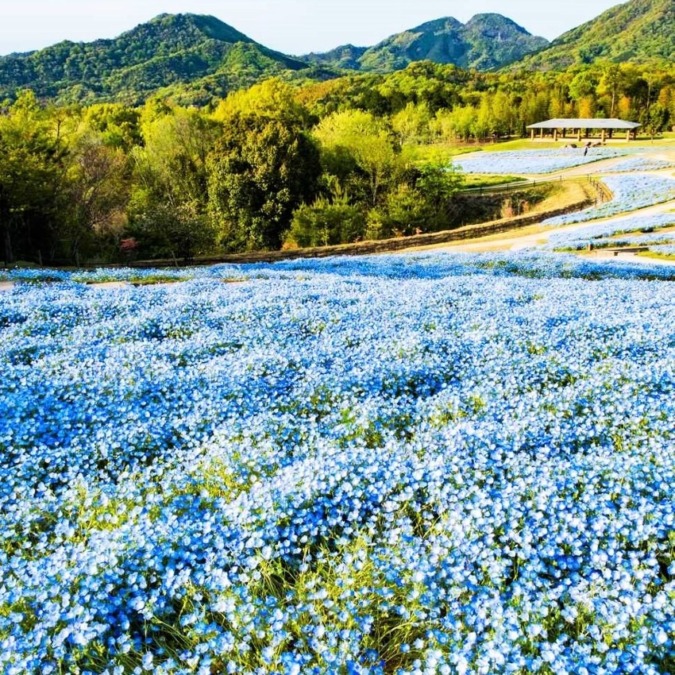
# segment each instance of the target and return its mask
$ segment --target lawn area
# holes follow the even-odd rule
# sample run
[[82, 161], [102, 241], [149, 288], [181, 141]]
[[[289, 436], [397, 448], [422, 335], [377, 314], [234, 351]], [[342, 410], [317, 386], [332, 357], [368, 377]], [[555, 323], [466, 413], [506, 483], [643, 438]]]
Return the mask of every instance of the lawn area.
[[521, 177], [517, 176], [482, 174], [468, 174], [464, 176], [463, 187], [468, 188], [472, 188], [489, 187], [497, 185], [502, 185], [521, 181], [525, 180]]

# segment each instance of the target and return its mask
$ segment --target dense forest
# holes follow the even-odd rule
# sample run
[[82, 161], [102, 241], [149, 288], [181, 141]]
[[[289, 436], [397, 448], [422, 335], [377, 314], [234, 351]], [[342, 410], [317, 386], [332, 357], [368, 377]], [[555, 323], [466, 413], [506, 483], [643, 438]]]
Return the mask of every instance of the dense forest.
[[[8, 263], [20, 260], [43, 262], [125, 261], [134, 258], [189, 258], [201, 254], [332, 244], [447, 229], [463, 223], [459, 193], [463, 178], [449, 167], [447, 148], [523, 135], [526, 125], [550, 117], [620, 117], [641, 122], [646, 133], [655, 135], [675, 125], [675, 71], [668, 67], [620, 65], [607, 61], [559, 72], [483, 73], [420, 61], [390, 75], [356, 74], [324, 82], [287, 83], [275, 78], [200, 108], [182, 107], [168, 98], [152, 98], [139, 108], [118, 103], [63, 106], [43, 105], [30, 90], [4, 106], [0, 120], [0, 256]], [[434, 147], [446, 152], [435, 160]]]

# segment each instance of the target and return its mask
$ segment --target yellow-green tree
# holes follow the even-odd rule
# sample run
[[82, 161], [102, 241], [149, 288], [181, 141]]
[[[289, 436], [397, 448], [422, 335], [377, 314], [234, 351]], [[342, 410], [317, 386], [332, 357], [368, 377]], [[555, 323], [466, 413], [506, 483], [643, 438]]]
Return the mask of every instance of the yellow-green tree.
[[365, 175], [368, 181], [371, 205], [375, 206], [381, 193], [400, 165], [399, 154], [392, 138], [391, 131], [382, 120], [369, 113], [357, 110], [334, 113], [321, 121], [314, 131], [314, 135], [327, 155], [330, 164], [330, 154], [335, 158], [346, 153]]
[[57, 247], [60, 230], [69, 206], [65, 197], [66, 180], [64, 167], [65, 149], [60, 143], [46, 114], [40, 107], [32, 92], [25, 92], [19, 96], [7, 115], [0, 117], [0, 230], [5, 263], [12, 263], [17, 256], [53, 257]]
[[213, 246], [215, 235], [207, 216], [209, 179], [207, 161], [220, 135], [220, 124], [197, 111], [153, 106], [144, 110], [142, 128], [143, 146], [134, 149], [134, 186], [131, 207], [131, 225], [133, 234], [152, 252], [190, 259], [197, 253], [208, 251]]

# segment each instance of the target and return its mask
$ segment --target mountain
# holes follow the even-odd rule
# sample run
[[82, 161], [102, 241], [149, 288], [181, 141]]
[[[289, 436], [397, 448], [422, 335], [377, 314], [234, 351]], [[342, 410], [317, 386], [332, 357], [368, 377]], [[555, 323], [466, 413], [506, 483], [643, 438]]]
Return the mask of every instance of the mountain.
[[134, 104], [139, 103], [155, 92], [185, 84], [189, 90], [224, 95], [228, 91], [250, 85], [263, 78], [293, 71], [307, 70], [309, 64], [268, 49], [214, 17], [189, 14], [168, 15], [164, 14], [111, 40], [100, 40], [90, 43], [63, 42], [39, 51], [0, 57], [0, 100], [14, 96], [17, 90], [31, 87], [39, 97], [65, 102], [89, 102], [105, 100], [116, 100]]
[[576, 64], [591, 63], [601, 58], [616, 62], [626, 62], [643, 63], [656, 60], [672, 61], [675, 54], [675, 0], [632, 0], [624, 4], [613, 7], [595, 19], [564, 34], [552, 42], [548, 48], [530, 57], [525, 58], [519, 66], [543, 70], [552, 69], [560, 70]]
[[465, 24], [451, 18], [439, 19], [392, 36], [372, 47], [344, 45], [329, 52], [293, 57], [271, 50], [214, 17], [191, 14], [164, 14], [111, 40], [83, 43], [63, 42], [35, 52], [0, 56], [0, 101], [14, 98], [19, 89], [30, 88], [40, 97], [60, 104], [111, 101], [140, 104], [152, 95], [173, 96], [181, 104], [203, 104], [269, 77], [328, 79], [349, 71], [383, 73], [403, 69], [412, 62], [424, 60], [486, 71], [508, 67], [540, 70], [559, 69], [600, 59], [644, 63], [657, 60], [672, 61], [675, 49], [675, 0], [632, 0], [606, 11], [596, 19], [570, 31], [549, 44], [544, 38], [536, 37], [511, 20], [498, 14], [478, 14]]
[[323, 54], [310, 54], [300, 58], [310, 63], [373, 72], [387, 72], [402, 69], [413, 61], [428, 60], [443, 64], [452, 64], [465, 68], [476, 68], [482, 70], [498, 69], [548, 45], [548, 41], [543, 38], [533, 36], [526, 30], [511, 20], [498, 14], [478, 14], [465, 24], [453, 18], [438, 19], [390, 37], [372, 48], [361, 48], [348, 45]]
[[347, 44], [324, 53], [313, 53], [300, 57], [301, 60], [317, 65], [325, 65], [348, 70], [361, 70], [361, 65], [360, 60], [369, 49], [366, 47], [359, 47], [349, 44]]

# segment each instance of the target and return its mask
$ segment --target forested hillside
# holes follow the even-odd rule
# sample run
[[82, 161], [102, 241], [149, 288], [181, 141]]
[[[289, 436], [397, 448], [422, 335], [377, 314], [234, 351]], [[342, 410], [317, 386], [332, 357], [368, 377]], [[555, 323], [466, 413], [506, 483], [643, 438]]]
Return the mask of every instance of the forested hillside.
[[603, 59], [619, 63], [631, 62], [639, 63], [672, 61], [675, 54], [675, 3], [671, 0], [632, 0], [612, 8], [593, 20], [566, 33], [554, 41], [548, 49], [525, 59], [522, 65], [527, 68], [536, 68], [544, 70], [559, 70], [580, 64], [590, 64]]
[[171, 87], [182, 87], [194, 102], [205, 102], [215, 96], [224, 96], [230, 91], [247, 87], [262, 79], [288, 71], [308, 70], [307, 64], [266, 48], [214, 17], [185, 14], [181, 15], [162, 15], [112, 40], [101, 40], [88, 44], [64, 42], [37, 52], [0, 57], [0, 98], [13, 97], [23, 88], [31, 88], [39, 98], [50, 98], [62, 103], [105, 101], [113, 100], [134, 104], [141, 103], [151, 95]]
[[[465, 26], [445, 19], [381, 44], [375, 51], [346, 46], [331, 56], [332, 66], [309, 64], [272, 52], [217, 19], [192, 15], [162, 16], [115, 39], [84, 45], [65, 43], [37, 53], [0, 58], [0, 144], [0, 257], [9, 263], [20, 259], [45, 262], [122, 261], [134, 257], [188, 258], [201, 254], [337, 244], [450, 229], [468, 222], [478, 211], [458, 194], [463, 177], [448, 169], [450, 155], [525, 134], [527, 125], [549, 118], [616, 117], [641, 123], [641, 133], [653, 136], [675, 127], [675, 68], [670, 60], [617, 63], [609, 57], [572, 65], [561, 71], [522, 67], [491, 72], [432, 62], [450, 56], [454, 34], [472, 35], [472, 47], [462, 52], [467, 64], [486, 66], [514, 57], [512, 35], [528, 36], [523, 29], [497, 15], [479, 15]], [[650, 25], [653, 55], [673, 36], [659, 23], [672, 17], [672, 0], [631, 0], [537, 56], [556, 54], [562, 44], [582, 44], [584, 35], [615, 36], [612, 45], [628, 44]], [[391, 73], [337, 71], [333, 66], [381, 69]], [[498, 215], [487, 208], [481, 217]], [[427, 60], [404, 64], [423, 55]]]
[[303, 58], [313, 63], [372, 72], [389, 72], [402, 69], [414, 61], [428, 60], [441, 64], [453, 64], [461, 67], [482, 70], [493, 70], [518, 60], [525, 55], [543, 48], [549, 43], [543, 38], [533, 36], [523, 28], [511, 20], [498, 14], [478, 14], [465, 25], [453, 18], [438, 19], [390, 37], [379, 44], [369, 48], [360, 48], [347, 45], [323, 54], [311, 54]]

